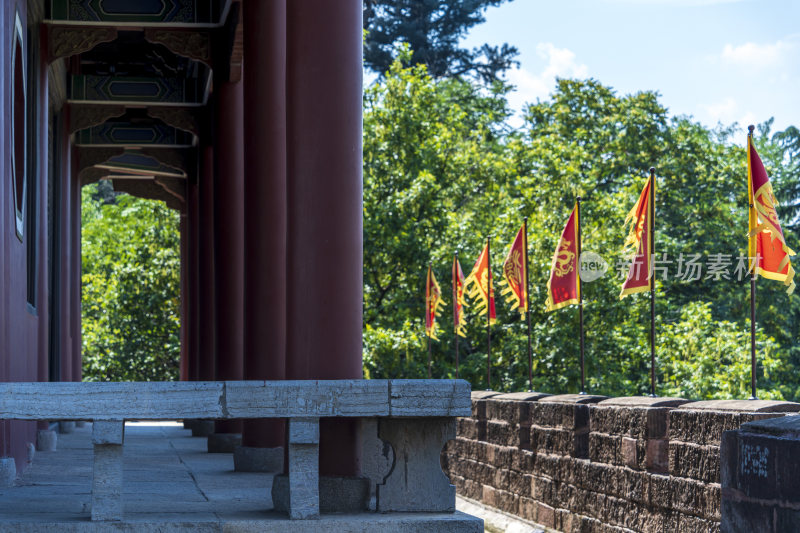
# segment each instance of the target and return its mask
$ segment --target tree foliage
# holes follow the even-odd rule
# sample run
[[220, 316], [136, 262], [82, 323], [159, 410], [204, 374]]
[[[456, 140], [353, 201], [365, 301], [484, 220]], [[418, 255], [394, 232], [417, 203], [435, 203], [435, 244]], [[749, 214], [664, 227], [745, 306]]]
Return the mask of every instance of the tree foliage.
[[407, 43], [413, 51], [411, 63], [426, 65], [430, 74], [436, 78], [468, 75], [486, 82], [495, 81], [506, 70], [517, 63], [514, 58], [518, 55], [517, 49], [507, 44], [497, 47], [486, 44], [473, 50], [458, 47], [459, 41], [469, 29], [485, 20], [484, 13], [488, 7], [497, 6], [508, 0], [461, 0], [455, 1], [433, 0], [364, 0], [363, 27], [367, 30], [364, 48], [364, 61], [366, 66], [381, 75], [389, 69], [393, 61], [396, 47], [401, 43]]
[[[599, 253], [612, 267], [604, 278], [584, 285], [588, 391], [614, 396], [648, 393], [649, 343], [649, 308], [646, 294], [619, 299], [622, 243], [628, 230], [622, 224], [643, 186], [650, 166], [657, 168], [656, 251], [672, 261], [667, 279], [657, 281], [659, 392], [696, 398], [743, 397], [749, 383], [749, 296], [747, 279], [734, 275], [738, 256], [746, 253], [747, 201], [744, 131], [735, 126], [710, 130], [688, 117], [671, 117], [654, 92], [620, 95], [595, 80], [560, 80], [551, 98], [527, 107], [525, 127], [515, 131], [507, 125], [506, 88], [498, 84], [483, 88], [459, 79], [433, 77], [403, 51], [383, 80], [366, 91], [364, 113], [364, 271], [365, 311], [364, 358], [366, 373], [373, 377], [425, 377], [427, 354], [424, 333], [424, 273], [431, 260], [449, 307], [452, 303], [450, 273], [453, 253], [458, 249], [465, 272], [469, 272], [487, 236], [493, 236], [494, 280], [501, 280], [500, 265], [522, 218], [528, 216], [534, 372], [533, 388], [546, 392], [577, 392], [579, 386], [577, 310], [571, 307], [545, 314], [546, 286], [553, 250], [577, 194], [583, 196], [583, 249]], [[783, 284], [760, 279], [758, 300], [760, 396], [798, 398], [796, 370], [800, 357], [792, 342], [798, 332], [798, 297], [785, 295]], [[508, 390], [527, 389], [527, 343], [525, 323], [503, 303], [496, 284], [499, 321], [492, 329], [493, 387]], [[800, 185], [790, 134], [771, 135], [769, 122], [759, 126], [756, 143], [775, 184], [778, 200]], [[486, 324], [468, 307], [468, 339], [460, 339], [461, 373], [477, 389], [486, 387]], [[676, 278], [677, 261], [699, 254], [702, 265], [721, 257], [732, 262], [729, 279], [706, 275], [692, 282]], [[451, 313], [442, 313], [440, 340], [434, 347], [434, 377], [455, 377]]]
[[117, 195], [109, 192], [107, 183], [84, 186], [82, 195], [82, 301], [83, 377], [90, 381], [157, 381], [178, 379], [180, 344], [179, 334], [180, 324], [179, 301], [180, 267], [178, 214], [162, 202], [138, 199], [125, 194]]

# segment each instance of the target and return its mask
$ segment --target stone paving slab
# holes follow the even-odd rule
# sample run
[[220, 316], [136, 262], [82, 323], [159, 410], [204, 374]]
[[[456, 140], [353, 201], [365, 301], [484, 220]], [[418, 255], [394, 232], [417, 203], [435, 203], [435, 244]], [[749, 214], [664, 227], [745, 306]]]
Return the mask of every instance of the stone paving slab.
[[0, 523], [2, 530], [20, 533], [41, 533], [57, 531], [62, 533], [213, 533], [373, 533], [377, 531], [384, 533], [483, 533], [483, 520], [460, 512], [450, 514], [404, 513], [345, 515], [329, 515], [317, 520], [291, 520], [275, 514], [271, 516], [257, 516], [252, 518], [210, 521], [192, 521], [170, 520], [168, 516], [161, 515], [143, 520], [128, 520], [121, 522], [79, 522], [75, 521], [31, 522], [12, 522]]
[[483, 531], [483, 520], [461, 513], [407, 513], [343, 515], [323, 515], [319, 521], [291, 521], [285, 515], [271, 511], [272, 474], [233, 472], [233, 454], [209, 454], [206, 450], [206, 437], [191, 437], [191, 431], [176, 422], [127, 422], [125, 429], [123, 480], [124, 521], [118, 522], [90, 522], [92, 473], [92, 427], [90, 423], [72, 433], [59, 435], [57, 452], [36, 452], [34, 461], [13, 487], [0, 489], [0, 530], [26, 533], [59, 531], [64, 533], [139, 532], [217, 532], [234, 533], [267, 532], [352, 532], [421, 533], [426, 532], [479, 533]]

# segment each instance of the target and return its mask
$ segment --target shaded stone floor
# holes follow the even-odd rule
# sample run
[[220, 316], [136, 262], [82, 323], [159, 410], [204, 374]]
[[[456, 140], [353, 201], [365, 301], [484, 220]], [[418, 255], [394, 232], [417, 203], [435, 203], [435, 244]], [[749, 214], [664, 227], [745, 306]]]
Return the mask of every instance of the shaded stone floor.
[[91, 441], [91, 423], [68, 434], [59, 434], [57, 452], [37, 452], [31, 465], [12, 487], [0, 489], [0, 532], [11, 531], [22, 533], [58, 531], [68, 533], [91, 532], [218, 532], [235, 533], [299, 531], [317, 533], [332, 531], [364, 533], [379, 531], [390, 533], [421, 533], [431, 531], [450, 533], [475, 533], [483, 530], [482, 521], [461, 513], [405, 513], [342, 515], [325, 515], [319, 520], [289, 521], [285, 515], [273, 512], [270, 494], [272, 483], [272, 474], [234, 472], [232, 454], [209, 454], [206, 450], [206, 438], [194, 437], [177, 422], [126, 423], [125, 433], [123, 486], [124, 522], [91, 522], [90, 515], [93, 452]]
[[[189, 514], [195, 521], [215, 521], [228, 518], [264, 518], [272, 507], [270, 493], [272, 474], [234, 472], [232, 454], [207, 454], [205, 438], [191, 437], [191, 432], [175, 422], [130, 423], [126, 423], [124, 453], [124, 508], [126, 519], [159, 520], [182, 520]], [[58, 435], [58, 448], [56, 452], [37, 452], [32, 464], [12, 488], [0, 490], [0, 520], [55, 521], [89, 520], [90, 514], [92, 462], [91, 423], [70, 433]]]

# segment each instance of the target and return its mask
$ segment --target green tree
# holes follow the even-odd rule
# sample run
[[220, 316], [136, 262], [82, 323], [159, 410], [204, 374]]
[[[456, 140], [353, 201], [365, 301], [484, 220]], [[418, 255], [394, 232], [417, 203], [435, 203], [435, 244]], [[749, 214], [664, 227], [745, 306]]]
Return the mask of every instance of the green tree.
[[477, 49], [467, 50], [458, 46], [459, 41], [470, 28], [485, 21], [484, 14], [487, 8], [499, 5], [508, 0], [460, 0], [455, 2], [442, 0], [364, 0], [363, 26], [366, 30], [364, 61], [366, 66], [381, 75], [389, 69], [394, 59], [396, 47], [402, 43], [408, 44], [413, 51], [412, 64], [424, 64], [434, 78], [468, 75], [486, 82], [495, 81], [506, 70], [516, 64], [517, 49], [507, 44], [497, 47], [486, 44]]
[[105, 184], [94, 184], [83, 187], [82, 206], [82, 302], [83, 378], [90, 381], [157, 381], [178, 379], [180, 346], [179, 291], [180, 276], [179, 221], [177, 212], [166, 207], [162, 202], [138, 199], [125, 194], [119, 195], [110, 194]]
[[[501, 279], [499, 266], [524, 215], [528, 217], [534, 361], [534, 388], [545, 392], [577, 392], [579, 380], [576, 308], [545, 313], [546, 283], [557, 238], [577, 195], [584, 197], [583, 218], [584, 249], [600, 253], [612, 267], [603, 279], [584, 285], [588, 390], [609, 395], [643, 394], [649, 391], [649, 308], [646, 294], [619, 300], [621, 249], [627, 231], [622, 222], [643, 187], [650, 165], [657, 168], [656, 251], [672, 260], [669, 278], [657, 281], [659, 391], [694, 397], [735, 396], [746, 388], [749, 300], [745, 272], [734, 273], [739, 255], [746, 252], [747, 203], [744, 133], [735, 126], [710, 130], [686, 117], [670, 117], [654, 92], [621, 96], [594, 80], [560, 80], [550, 99], [527, 107], [525, 127], [513, 132], [507, 125], [506, 88], [499, 83], [485, 90], [462, 80], [431, 78], [422, 65], [411, 66], [406, 51], [365, 97], [364, 125], [365, 293], [365, 369], [371, 377], [424, 377], [426, 356], [422, 321], [425, 268], [431, 260], [449, 306], [451, 254], [457, 249], [468, 273], [487, 236], [493, 235], [494, 278]], [[764, 280], [759, 282], [760, 380], [774, 389], [767, 396], [794, 398], [798, 396], [797, 357], [792, 340], [797, 335], [797, 298], [787, 296], [782, 285]], [[524, 322], [498, 298], [498, 324], [492, 328], [493, 387], [509, 390], [527, 389], [527, 345]], [[485, 388], [486, 325], [469, 307], [468, 338], [461, 341], [461, 374], [477, 388]], [[760, 127], [756, 142], [779, 194], [798, 185], [799, 175], [787, 171], [787, 148], [770, 136], [768, 123]], [[699, 280], [677, 279], [677, 260], [698, 256], [704, 265], [714, 258], [731, 261], [731, 277], [716, 279], [704, 270]], [[454, 376], [452, 318], [442, 314], [440, 342], [433, 344], [435, 377]], [[679, 366], [693, 351], [714, 346], [723, 347], [729, 355], [715, 359], [733, 370], [704, 375], [690, 370], [712, 355], [697, 352], [691, 365]], [[692, 325], [698, 316], [709, 323], [703, 330]]]

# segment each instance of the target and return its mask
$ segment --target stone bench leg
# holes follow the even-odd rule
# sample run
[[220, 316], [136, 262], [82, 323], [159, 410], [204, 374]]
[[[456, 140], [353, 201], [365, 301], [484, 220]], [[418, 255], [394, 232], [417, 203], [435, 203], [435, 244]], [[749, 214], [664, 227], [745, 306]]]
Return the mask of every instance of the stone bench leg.
[[275, 510], [287, 512], [291, 519], [314, 519], [319, 517], [320, 511], [319, 484], [319, 418], [298, 418], [288, 420], [288, 475], [278, 475], [273, 478], [272, 497]]
[[91, 514], [91, 520], [121, 520], [123, 512], [122, 501], [124, 421], [94, 421], [92, 432], [92, 439], [94, 450]]
[[455, 488], [441, 469], [440, 458], [441, 452], [447, 441], [456, 438], [456, 423], [454, 418], [398, 418], [396, 419], [380, 419], [379, 424], [379, 438], [390, 443], [394, 450], [394, 465], [383, 483], [376, 486], [376, 508], [378, 512], [455, 512]]
[[319, 418], [309, 418], [307, 419], [289, 419], [289, 449], [288, 453], [289, 467], [289, 515], [291, 519], [302, 519], [315, 518], [319, 516]]

